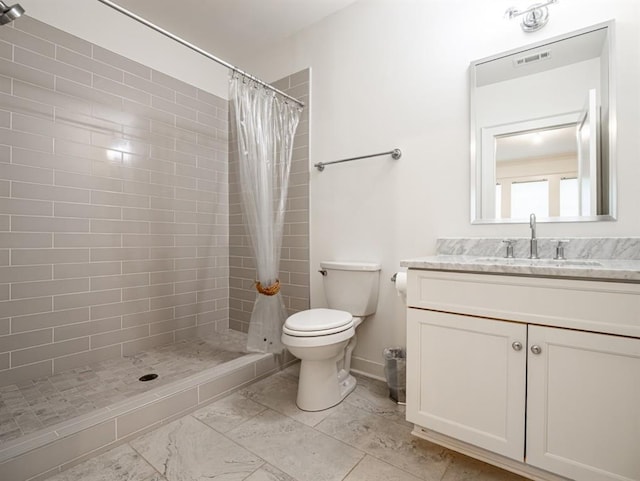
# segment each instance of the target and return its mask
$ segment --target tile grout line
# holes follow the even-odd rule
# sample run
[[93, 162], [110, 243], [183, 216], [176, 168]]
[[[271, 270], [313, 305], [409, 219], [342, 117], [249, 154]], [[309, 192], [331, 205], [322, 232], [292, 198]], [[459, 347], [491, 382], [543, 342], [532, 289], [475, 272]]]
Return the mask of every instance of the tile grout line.
[[130, 443], [132, 442], [128, 441], [123, 445], [129, 446], [128, 447], [133, 451], [148, 465], [165, 480], [166, 480], [166, 476], [155, 468], [139, 451], [135, 449], [135, 447]]
[[343, 481], [348, 478], [351, 473], [361, 464], [366, 457], [368, 453], [364, 453], [364, 455], [346, 474], [342, 479], [341, 481]]
[[[224, 433], [217, 430], [203, 421], [194, 416], [195, 411], [187, 415], [189, 416], [199, 423], [212, 430], [217, 434], [221, 435], [225, 438], [230, 442], [239, 448], [245, 450], [262, 461], [263, 463], [258, 467], [248, 476], [243, 479], [246, 479], [252, 475], [257, 471], [263, 467], [264, 465], [269, 464], [268, 462], [256, 453], [249, 449], [241, 445], [234, 440], [230, 438]], [[202, 406], [205, 408], [235, 393], [231, 393], [221, 398], [206, 406]], [[254, 416], [248, 419], [253, 419], [255, 415]]]
[[[356, 465], [360, 463], [368, 453], [365, 452], [358, 448], [347, 443], [328, 434], [318, 430], [315, 427], [326, 419], [332, 416], [334, 413], [330, 414], [315, 425], [311, 426], [296, 419], [272, 407], [265, 405], [259, 401], [253, 400], [241, 394], [240, 395], [247, 399], [263, 406], [268, 410], [272, 411], [300, 425], [301, 427], [310, 429], [321, 435], [326, 436], [338, 442], [355, 450], [363, 455]], [[228, 432], [231, 432], [238, 428], [250, 419], [253, 419], [266, 411], [264, 409], [262, 412], [255, 415], [236, 426]], [[275, 376], [283, 371], [280, 371], [271, 376]], [[229, 439], [225, 433], [220, 433]], [[242, 447], [248, 450], [254, 454], [252, 450]], [[288, 376], [288, 374], [284, 374], [284, 376]]]

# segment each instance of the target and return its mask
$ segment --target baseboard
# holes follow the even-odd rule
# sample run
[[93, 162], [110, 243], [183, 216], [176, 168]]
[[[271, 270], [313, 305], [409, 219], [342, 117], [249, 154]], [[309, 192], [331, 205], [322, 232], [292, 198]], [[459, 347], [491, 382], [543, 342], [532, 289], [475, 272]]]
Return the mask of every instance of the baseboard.
[[384, 366], [383, 364], [379, 364], [365, 359], [353, 356], [351, 362], [351, 371], [362, 375], [383, 381], [385, 381]]

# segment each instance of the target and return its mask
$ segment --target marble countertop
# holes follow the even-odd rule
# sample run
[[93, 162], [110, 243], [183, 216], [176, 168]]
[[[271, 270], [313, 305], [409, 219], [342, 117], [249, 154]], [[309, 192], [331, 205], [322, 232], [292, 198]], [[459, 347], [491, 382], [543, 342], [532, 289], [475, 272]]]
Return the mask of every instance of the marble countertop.
[[569, 259], [565, 260], [516, 258], [510, 259], [499, 257], [459, 255], [438, 255], [402, 260], [399, 265], [406, 268], [477, 273], [572, 278], [596, 280], [603, 280], [640, 283], [640, 260], [582, 259]]

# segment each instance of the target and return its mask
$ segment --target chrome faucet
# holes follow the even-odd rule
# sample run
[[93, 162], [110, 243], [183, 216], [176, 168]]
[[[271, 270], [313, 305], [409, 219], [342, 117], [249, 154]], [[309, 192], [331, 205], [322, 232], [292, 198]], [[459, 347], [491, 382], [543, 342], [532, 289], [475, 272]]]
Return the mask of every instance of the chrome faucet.
[[536, 217], [533, 212], [530, 216], [531, 239], [530, 240], [530, 254], [529, 259], [538, 259], [538, 249], [536, 233]]

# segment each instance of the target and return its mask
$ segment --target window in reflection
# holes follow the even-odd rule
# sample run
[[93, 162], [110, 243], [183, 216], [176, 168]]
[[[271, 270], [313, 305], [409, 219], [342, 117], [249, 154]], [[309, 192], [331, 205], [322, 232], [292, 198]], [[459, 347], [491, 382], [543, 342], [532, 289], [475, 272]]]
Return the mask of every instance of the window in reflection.
[[[578, 193], [573, 200], [570, 183], [561, 186], [563, 179], [574, 179], [578, 177], [578, 160], [575, 139], [576, 125], [572, 124], [543, 129], [524, 131], [496, 137], [495, 141], [496, 157], [495, 183], [501, 185], [500, 192], [496, 191], [496, 219], [517, 219], [528, 218], [532, 212], [541, 217], [575, 216], [579, 214], [564, 214], [573, 211], [571, 206], [579, 201]], [[565, 200], [561, 200], [561, 195], [565, 195]]]
[[535, 213], [537, 217], [549, 217], [549, 182], [546, 180], [514, 183], [511, 186], [511, 218], [528, 218], [531, 213]]
[[556, 179], [541, 179], [529, 181], [504, 181], [495, 185], [495, 200], [496, 206], [495, 219], [510, 218], [518, 219], [527, 218], [532, 212], [539, 216], [551, 216], [574, 217], [579, 215], [579, 202], [578, 181], [576, 177]]
[[578, 178], [564, 178], [560, 180], [560, 216], [565, 217], [573, 217], [579, 215], [579, 203], [578, 182]]

